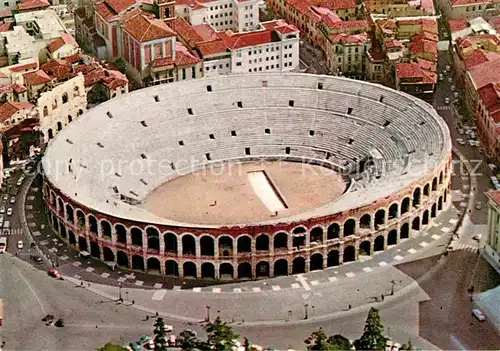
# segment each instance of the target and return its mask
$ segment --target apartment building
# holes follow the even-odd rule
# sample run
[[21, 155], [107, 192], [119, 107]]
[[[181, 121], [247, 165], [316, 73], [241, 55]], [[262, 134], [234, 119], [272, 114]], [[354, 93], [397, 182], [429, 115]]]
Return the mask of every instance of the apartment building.
[[448, 19], [470, 19], [478, 17], [482, 17], [486, 19], [500, 15], [500, 0], [439, 0], [440, 8]]

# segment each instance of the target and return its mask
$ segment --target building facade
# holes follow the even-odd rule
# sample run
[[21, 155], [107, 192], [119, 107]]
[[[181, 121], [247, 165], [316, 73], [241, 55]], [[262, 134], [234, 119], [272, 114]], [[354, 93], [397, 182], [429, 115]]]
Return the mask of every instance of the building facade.
[[500, 191], [490, 191], [485, 194], [489, 200], [488, 203], [488, 231], [485, 248], [484, 252], [488, 259], [488, 260], [497, 271], [500, 271]]

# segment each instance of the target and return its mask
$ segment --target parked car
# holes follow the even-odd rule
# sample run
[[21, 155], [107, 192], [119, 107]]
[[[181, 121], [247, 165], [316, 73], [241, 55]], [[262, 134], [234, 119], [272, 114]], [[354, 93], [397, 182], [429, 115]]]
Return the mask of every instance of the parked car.
[[11, 216], [13, 213], [13, 209], [12, 208], [8, 208], [7, 211], [7, 216]]
[[477, 309], [473, 309], [472, 311], [472, 315], [476, 317], [481, 322], [486, 320], [486, 318], [482, 312], [481, 310]]
[[5, 201], [9, 200], [8, 199], [8, 194], [4, 194], [3, 199]]
[[12, 196], [10, 199], [10, 203], [13, 204], [17, 201], [16, 200], [15, 196]]
[[474, 147], [478, 147], [480, 144], [478, 141], [472, 140], [467, 141], [469, 142], [470, 146]]
[[43, 262], [42, 258], [37, 255], [34, 255], [30, 254], [30, 260], [32, 260], [37, 263], [43, 263]]
[[481, 202], [476, 202], [475, 207], [478, 211], [479, 210], [483, 207], [482, 206]]
[[465, 146], [465, 141], [461, 138], [457, 138], [456, 141], [458, 144], [463, 146], [464, 144]]
[[451, 83], [452, 83], [452, 77], [448, 77], [448, 82]]
[[444, 100], [444, 102], [447, 106], [450, 102], [450, 100], [447, 96]]
[[0, 214], [4, 214], [6, 210], [5, 207], [6, 206], [1, 206], [0, 209]]
[[459, 96], [458, 92], [455, 91], [454, 94], [454, 96], [457, 100]]
[[439, 75], [439, 81], [442, 81], [443, 79], [443, 75], [441, 72]]
[[453, 85], [450, 87], [451, 91], [455, 91], [456, 89], [455, 85]]
[[451, 66], [450, 65], [446, 65], [445, 69], [447, 69], [445, 70], [449, 72], [451, 70]]
[[56, 279], [61, 279], [62, 277], [60, 273], [54, 268], [50, 268], [47, 273], [50, 276]]
[[24, 246], [23, 243], [22, 239], [21, 241], [20, 239], [17, 243], [17, 248], [20, 250], [22, 250]]

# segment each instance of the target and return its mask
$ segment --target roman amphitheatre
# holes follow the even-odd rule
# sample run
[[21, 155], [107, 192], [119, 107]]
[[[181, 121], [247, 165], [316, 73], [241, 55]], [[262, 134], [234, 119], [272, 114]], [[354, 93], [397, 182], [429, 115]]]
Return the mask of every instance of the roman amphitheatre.
[[252, 279], [319, 270], [357, 260], [360, 254], [370, 255], [409, 239], [428, 225], [450, 201], [451, 143], [447, 126], [430, 105], [409, 95], [375, 84], [336, 77], [289, 73], [269, 74], [231, 75], [150, 87], [104, 103], [86, 113], [51, 140], [42, 162], [45, 172], [44, 196], [53, 227], [70, 245], [90, 253], [96, 259], [115, 262], [121, 267], [184, 278], [213, 279]]

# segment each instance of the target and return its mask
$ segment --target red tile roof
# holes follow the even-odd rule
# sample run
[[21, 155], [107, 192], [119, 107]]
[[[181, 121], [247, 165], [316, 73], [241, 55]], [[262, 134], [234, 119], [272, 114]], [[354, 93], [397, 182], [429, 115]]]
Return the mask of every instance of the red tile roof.
[[9, 101], [0, 106], [0, 123], [4, 122], [17, 112], [21, 110], [26, 109], [30, 110], [34, 108], [34, 105], [28, 102], [11, 102]]
[[4, 22], [0, 23], [0, 32], [4, 32], [11, 31], [13, 29], [14, 23], [15, 22]]
[[368, 42], [368, 37], [364, 34], [351, 35], [343, 33], [338, 33], [340, 34], [333, 34], [329, 36], [329, 40], [330, 39], [332, 43], [352, 44], [356, 43], [361, 44]]
[[185, 46], [179, 43], [176, 43], [176, 46], [175, 51], [176, 49], [175, 58], [175, 62], [174, 62], [177, 67], [187, 66], [194, 65], [202, 61], [185, 47]]
[[423, 74], [422, 70], [418, 64], [412, 63], [401, 63], [397, 65], [396, 69], [397, 75], [401, 78], [422, 78]]
[[491, 83], [485, 86], [478, 90], [482, 101], [486, 107], [489, 112], [490, 116], [494, 119], [495, 123], [500, 123], [500, 82], [495, 83]]
[[175, 37], [176, 33], [166, 24], [162, 21], [157, 19], [149, 18], [143, 14], [137, 14], [131, 18], [126, 21], [122, 24], [122, 28], [126, 31], [135, 39], [139, 42], [144, 42], [171, 37]]
[[404, 79], [413, 79], [412, 84], [434, 84], [437, 82], [436, 65], [435, 63], [424, 60], [420, 60], [416, 63], [403, 63], [397, 64], [396, 68], [396, 72], [399, 78]]
[[12, 72], [21, 72], [27, 70], [32, 70], [38, 68], [38, 64], [35, 62], [33, 63], [25, 64], [11, 67], [8, 69]]
[[[475, 4], [485, 4], [490, 2], [492, 1], [484, 0], [452, 0], [451, 2], [453, 7], [454, 6], [472, 5]], [[495, 2], [494, 0], [493, 2]]]
[[451, 34], [452, 33], [457, 32], [464, 29], [469, 27], [469, 24], [467, 20], [463, 19], [449, 19], [448, 22]]
[[13, 16], [12, 11], [13, 10], [7, 9], [2, 9], [4, 10], [0, 10], [0, 18], [12, 17]]
[[491, 200], [497, 205], [500, 206], [500, 190], [491, 190], [487, 192], [486, 191], [486, 196]]
[[338, 10], [355, 8], [357, 7], [356, 2], [356, 0], [309, 0], [310, 5], [313, 6], [318, 6], [325, 7], [332, 10]]
[[50, 81], [52, 79], [42, 70], [38, 70], [38, 71], [26, 73], [24, 74], [23, 75], [25, 82], [29, 85], [37, 85], [46, 83]]
[[19, 11], [33, 10], [36, 9], [46, 8], [50, 7], [50, 3], [46, 0], [25, 0], [18, 4], [18, 7]]
[[485, 62], [476, 66], [472, 67], [469, 71], [469, 75], [471, 76], [474, 86], [478, 90], [483, 87], [490, 83], [495, 83], [500, 82], [500, 69], [497, 68], [500, 67], [500, 58], [491, 61]]
[[47, 47], [49, 52], [53, 53], [59, 49], [66, 44], [76, 46], [74, 47], [79, 47], [78, 44], [73, 36], [67, 33], [63, 32], [62, 31], [61, 36], [61, 37], [49, 43]]
[[486, 62], [500, 58], [500, 53], [498, 53], [487, 51], [481, 49], [478, 49], [471, 51], [464, 56], [464, 61], [467, 68], [467, 69], [471, 69], [471, 68]]
[[117, 19], [117, 15], [135, 5], [137, 1], [133, 0], [105, 0], [94, 5], [95, 10], [101, 17], [107, 21], [111, 21]]
[[411, 42], [408, 47], [408, 50], [410, 54], [415, 55], [423, 55], [429, 53], [431, 53], [436, 60], [438, 55], [437, 42], [426, 40], [421, 40], [416, 42]]
[[488, 23], [498, 32], [500, 31], [500, 16], [496, 16], [489, 19]]
[[330, 26], [327, 28], [332, 29], [358, 29], [356, 28], [363, 29], [368, 29], [369, 25], [367, 21], [365, 20], [354, 20], [352, 21], [343, 21], [334, 23]]

